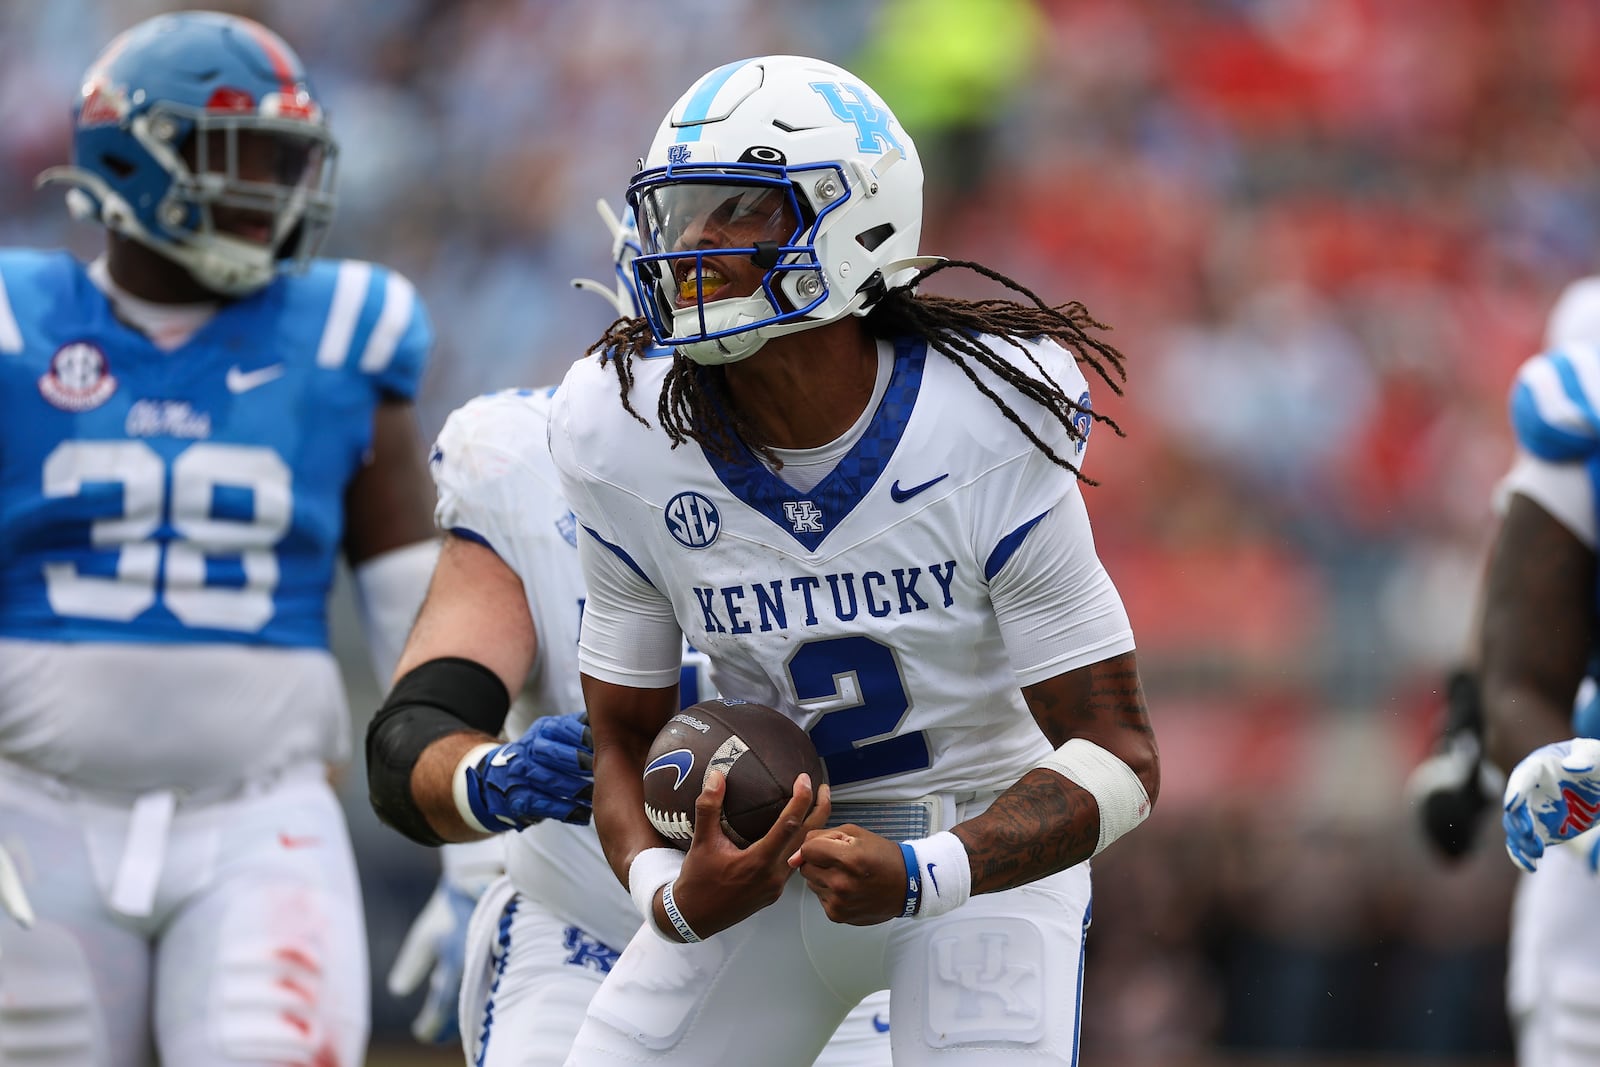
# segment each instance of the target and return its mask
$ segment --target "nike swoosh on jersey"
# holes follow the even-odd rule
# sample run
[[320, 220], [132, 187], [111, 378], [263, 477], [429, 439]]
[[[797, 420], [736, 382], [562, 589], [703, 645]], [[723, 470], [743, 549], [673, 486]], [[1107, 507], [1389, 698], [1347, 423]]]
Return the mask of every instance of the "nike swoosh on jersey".
[[948, 472], [917, 485], [904, 489], [902, 489], [897, 479], [890, 487], [890, 495], [895, 502], [902, 503], [932, 487], [949, 476]]
[[880, 1033], [887, 1033], [890, 1029], [890, 1022], [881, 1020], [881, 1015], [875, 1013], [871, 1021], [875, 1030]]
[[277, 379], [283, 375], [286, 369], [284, 364], [278, 363], [246, 372], [236, 365], [229, 367], [225, 381], [227, 389], [235, 395], [252, 390]]

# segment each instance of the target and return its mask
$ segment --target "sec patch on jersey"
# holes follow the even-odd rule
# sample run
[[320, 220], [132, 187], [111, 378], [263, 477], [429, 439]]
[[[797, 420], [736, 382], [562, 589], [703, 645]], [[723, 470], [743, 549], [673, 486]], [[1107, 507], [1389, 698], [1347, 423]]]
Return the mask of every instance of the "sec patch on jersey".
[[814, 788], [827, 783], [827, 772], [808, 735], [794, 722], [769, 706], [733, 700], [713, 699], [696, 704], [673, 716], [657, 735], [649, 751], [643, 775], [645, 811], [654, 827], [675, 846], [687, 851], [693, 832], [696, 800], [709, 770], [722, 770], [726, 779], [721, 823], [725, 834], [742, 849], [767, 833], [791, 797], [795, 779], [802, 773], [810, 774]]

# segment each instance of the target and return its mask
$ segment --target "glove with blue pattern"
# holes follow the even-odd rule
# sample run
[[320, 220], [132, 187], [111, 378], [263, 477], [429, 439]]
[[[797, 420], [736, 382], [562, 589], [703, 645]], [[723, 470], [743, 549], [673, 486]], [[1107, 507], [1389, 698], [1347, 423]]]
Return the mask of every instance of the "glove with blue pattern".
[[1507, 850], [1513, 862], [1524, 871], [1534, 871], [1547, 846], [1570, 840], [1595, 825], [1600, 817], [1600, 739], [1577, 738], [1542, 746], [1521, 760], [1508, 778], [1504, 796], [1504, 824]]
[[574, 824], [588, 824], [592, 814], [593, 744], [586, 713], [539, 718], [518, 740], [483, 750], [473, 764], [464, 769], [461, 785], [469, 809], [480, 826], [489, 831], [520, 829], [548, 818]]

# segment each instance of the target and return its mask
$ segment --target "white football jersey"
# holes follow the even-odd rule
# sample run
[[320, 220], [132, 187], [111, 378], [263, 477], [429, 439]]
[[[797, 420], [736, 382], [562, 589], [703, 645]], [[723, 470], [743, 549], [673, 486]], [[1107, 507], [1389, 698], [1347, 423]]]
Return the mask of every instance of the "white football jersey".
[[[518, 738], [537, 716], [577, 712], [584, 707], [577, 663], [579, 624], [584, 605], [584, 590], [576, 547], [576, 523], [561, 493], [547, 447], [547, 422], [552, 389], [506, 391], [474, 399], [450, 415], [440, 433], [430, 463], [438, 489], [437, 522], [443, 530], [488, 545], [521, 579], [537, 637], [537, 654], [525, 694], [507, 718], [506, 737]], [[517, 889], [547, 905], [552, 911], [615, 946], [625, 945], [640, 923], [629, 896], [608, 867], [593, 828], [545, 821], [508, 837], [508, 872]]]
[[[778, 707], [809, 732], [826, 762], [836, 800], [888, 800], [1006, 788], [1052, 749], [1032, 718], [1019, 688], [1132, 649], [1133, 639], [1121, 601], [1094, 552], [1077, 476], [1042, 453], [950, 360], [912, 339], [880, 343], [880, 374], [889, 376], [882, 401], [834, 470], [808, 491], [797, 490], [752, 455], [722, 461], [692, 442], [673, 449], [658, 426], [644, 426], [621, 406], [614, 368], [591, 358], [574, 363], [553, 402], [550, 448], [579, 527], [589, 595], [579, 660], [584, 672], [617, 684], [662, 688], [674, 681], [677, 629], [712, 659], [712, 679], [721, 694]], [[1047, 411], [993, 374], [979, 368], [976, 375], [1062, 458], [1081, 463], [1083, 447]], [[1019, 349], [990, 337], [992, 350], [1037, 374], [1030, 357], [1086, 408], [1088, 388], [1071, 355], [1048, 340]], [[633, 406], [653, 421], [669, 358], [644, 358], [634, 363]]]

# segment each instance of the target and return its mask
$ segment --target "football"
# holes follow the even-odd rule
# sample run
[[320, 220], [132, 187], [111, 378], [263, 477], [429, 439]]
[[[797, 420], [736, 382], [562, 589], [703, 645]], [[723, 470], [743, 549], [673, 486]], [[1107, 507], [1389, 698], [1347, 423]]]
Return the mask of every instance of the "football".
[[801, 773], [809, 774], [815, 788], [827, 782], [826, 770], [808, 735], [788, 717], [767, 706], [735, 700], [713, 699], [696, 704], [673, 716], [654, 739], [643, 773], [645, 811], [654, 827], [677, 847], [687, 850], [693, 833], [696, 801], [708, 771], [721, 770], [726, 778], [721, 828], [738, 847], [744, 848], [767, 833], [791, 797], [795, 778]]

